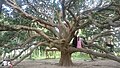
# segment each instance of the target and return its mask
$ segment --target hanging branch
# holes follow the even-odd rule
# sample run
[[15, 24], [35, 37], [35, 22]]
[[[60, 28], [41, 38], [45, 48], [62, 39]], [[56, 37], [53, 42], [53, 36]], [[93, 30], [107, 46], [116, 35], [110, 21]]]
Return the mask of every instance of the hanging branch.
[[[13, 66], [15, 66], [23, 60], [30, 55], [31, 55], [34, 50], [35, 49], [39, 46], [41, 46], [47, 43], [45, 42], [39, 42], [33, 49], [32, 47], [29, 53], [28, 53], [24, 56], [18, 61], [13, 64]], [[24, 52], [24, 51], [23, 50], [23, 52]]]

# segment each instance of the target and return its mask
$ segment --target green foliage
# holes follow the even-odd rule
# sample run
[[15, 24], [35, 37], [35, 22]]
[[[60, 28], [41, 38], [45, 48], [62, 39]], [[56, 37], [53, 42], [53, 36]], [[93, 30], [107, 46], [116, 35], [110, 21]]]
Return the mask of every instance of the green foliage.
[[3, 49], [4, 48], [0, 47], [0, 57], [3, 53]]
[[8, 48], [4, 48], [3, 52], [4, 50], [5, 52], [6, 53], [10, 53], [10, 49]]
[[[14, 31], [12, 32], [10, 31], [4, 31], [6, 32], [1, 32], [0, 35], [0, 41], [5, 44], [8, 44], [14, 45], [18, 43], [18, 40], [25, 40], [26, 38], [27, 37], [25, 32], [22, 32], [17, 35], [15, 34], [18, 32]], [[15, 35], [16, 35], [16, 36], [15, 37]], [[9, 42], [10, 43], [8, 43], [8, 42]]]

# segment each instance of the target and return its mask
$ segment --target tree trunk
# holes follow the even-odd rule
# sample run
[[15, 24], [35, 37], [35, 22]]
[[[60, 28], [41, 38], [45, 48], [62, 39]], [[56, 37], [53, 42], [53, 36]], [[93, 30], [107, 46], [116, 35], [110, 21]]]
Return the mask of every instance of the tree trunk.
[[71, 53], [68, 51], [61, 51], [61, 57], [59, 63], [60, 66], [72, 66], [73, 64], [71, 58]]

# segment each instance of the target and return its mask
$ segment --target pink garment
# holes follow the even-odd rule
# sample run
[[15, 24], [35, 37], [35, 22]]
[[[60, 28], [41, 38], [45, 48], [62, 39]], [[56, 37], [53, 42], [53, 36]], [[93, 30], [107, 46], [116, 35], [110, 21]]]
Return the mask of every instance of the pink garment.
[[80, 38], [78, 36], [77, 41], [77, 48], [82, 48], [82, 43], [81, 45], [82, 42]]

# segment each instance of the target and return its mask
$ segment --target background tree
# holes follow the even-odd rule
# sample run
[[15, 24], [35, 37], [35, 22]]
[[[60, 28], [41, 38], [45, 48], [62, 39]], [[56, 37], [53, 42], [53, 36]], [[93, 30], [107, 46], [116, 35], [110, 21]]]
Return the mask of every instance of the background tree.
[[[112, 1], [104, 0], [106, 1], [100, 0], [95, 0], [97, 1], [91, 0], [86, 1], [82, 0], [58, 0], [60, 1], [54, 0], [35, 0], [31, 1], [27, 0], [5, 0], [6, 4], [11, 7], [13, 15], [12, 13], [9, 17], [13, 19], [11, 20], [15, 20], [15, 22], [13, 23], [7, 22], [9, 23], [4, 23], [6, 22], [4, 19], [3, 24], [0, 24], [0, 30], [3, 31], [12, 31], [13, 35], [14, 30], [16, 32], [25, 32], [25, 34], [20, 34], [23, 35], [22, 41], [23, 39], [25, 40], [21, 42], [19, 46], [20, 48], [24, 48], [23, 50], [20, 54], [24, 51], [31, 47], [33, 45], [27, 45], [34, 41], [35, 41], [35, 39], [39, 37], [40, 39], [35, 43], [33, 44], [37, 45], [33, 48], [32, 48], [30, 52], [22, 58], [20, 58], [22, 59], [13, 65], [15, 65], [31, 54], [35, 48], [36, 48], [39, 46], [44, 45], [52, 47], [56, 47], [61, 53], [61, 57], [59, 63], [62, 66], [69, 66], [73, 65], [71, 58], [71, 54], [75, 52], [83, 52], [89, 54], [96, 55], [94, 56], [102, 57], [114, 60], [120, 62], [120, 57], [118, 57], [112, 54], [104, 48], [99, 45], [100, 43], [97, 45], [93, 43], [97, 40], [101, 42], [101, 37], [102, 38], [104, 38], [107, 36], [111, 35], [112, 36], [116, 36], [115, 32], [119, 32], [119, 28], [120, 24], [119, 18], [120, 18], [119, 0], [110, 0]], [[86, 45], [90, 48], [75, 48], [71, 46], [71, 43], [70, 43], [75, 34], [80, 28], [84, 32], [92, 33], [90, 34], [85, 33], [86, 37], [88, 37], [88, 45]], [[102, 54], [100, 51], [94, 52], [94, 49], [90, 47], [95, 47], [103, 51]], [[21, 55], [18, 55], [14, 57], [14, 59], [19, 56]], [[25, 20], [26, 22], [22, 21]], [[19, 37], [18, 34], [17, 37]], [[104, 40], [102, 39], [102, 40], [103, 42]], [[4, 46], [3, 44], [2, 47]], [[30, 33], [30, 37], [29, 35]]]

